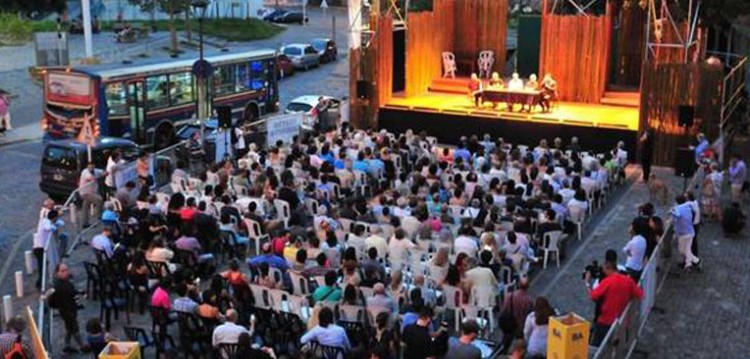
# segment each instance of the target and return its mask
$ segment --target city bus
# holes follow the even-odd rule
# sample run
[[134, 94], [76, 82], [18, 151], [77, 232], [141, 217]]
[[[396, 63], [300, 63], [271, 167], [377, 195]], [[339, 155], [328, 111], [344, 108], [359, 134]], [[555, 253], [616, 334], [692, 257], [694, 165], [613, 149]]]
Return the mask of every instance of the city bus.
[[[196, 59], [185, 59], [146, 64], [87, 65], [47, 70], [44, 75], [44, 100], [42, 124], [46, 139], [79, 137], [88, 118], [87, 135], [126, 138], [145, 146], [160, 149], [176, 141], [175, 133], [180, 127], [196, 117], [197, 101], [196, 79], [192, 73], [192, 66]], [[276, 51], [268, 49], [216, 55], [204, 58], [212, 64], [213, 74], [208, 80], [208, 101], [214, 108], [218, 106], [230, 106], [235, 123], [243, 124], [252, 122], [261, 116], [278, 111], [278, 86], [276, 76]]]

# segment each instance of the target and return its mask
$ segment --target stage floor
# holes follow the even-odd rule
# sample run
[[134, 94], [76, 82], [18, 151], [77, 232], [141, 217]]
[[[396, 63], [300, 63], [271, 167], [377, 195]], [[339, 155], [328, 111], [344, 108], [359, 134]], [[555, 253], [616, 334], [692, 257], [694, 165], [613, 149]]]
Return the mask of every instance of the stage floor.
[[403, 93], [397, 93], [386, 103], [385, 108], [402, 109], [424, 112], [441, 113], [459, 115], [463, 114], [478, 117], [546, 123], [553, 123], [570, 125], [607, 128], [634, 131], [638, 131], [639, 119], [639, 112], [637, 108], [579, 103], [561, 102], [548, 113], [542, 113], [539, 106], [530, 114], [525, 112], [521, 113], [516, 111], [521, 107], [517, 105], [515, 112], [508, 112], [504, 104], [498, 104], [497, 109], [492, 109], [488, 103], [486, 107], [475, 108], [467, 95], [430, 92], [422, 95], [405, 98]]

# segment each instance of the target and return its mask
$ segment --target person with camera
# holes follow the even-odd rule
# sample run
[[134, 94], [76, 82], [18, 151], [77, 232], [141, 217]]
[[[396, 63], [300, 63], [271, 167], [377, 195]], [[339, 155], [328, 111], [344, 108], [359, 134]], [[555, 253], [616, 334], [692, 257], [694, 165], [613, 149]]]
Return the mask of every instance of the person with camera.
[[617, 266], [615, 261], [606, 260], [602, 269], [604, 276], [595, 288], [592, 283], [592, 273], [588, 270], [584, 275], [584, 279], [587, 285], [591, 299], [600, 304], [600, 313], [595, 321], [591, 338], [590, 344], [598, 347], [606, 336], [611, 326], [622, 313], [631, 299], [639, 299], [643, 297], [643, 291], [630, 276], [622, 274], [617, 271]]

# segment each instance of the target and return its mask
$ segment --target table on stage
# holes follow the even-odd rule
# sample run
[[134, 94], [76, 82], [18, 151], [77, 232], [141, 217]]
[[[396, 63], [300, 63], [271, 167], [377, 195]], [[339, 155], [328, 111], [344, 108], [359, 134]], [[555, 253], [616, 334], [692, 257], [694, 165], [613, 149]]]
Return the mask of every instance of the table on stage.
[[533, 89], [512, 90], [506, 89], [490, 89], [484, 89], [481, 93], [481, 98], [483, 102], [491, 102], [494, 104], [501, 102], [511, 105], [520, 104], [529, 106], [529, 110], [540, 102], [542, 97], [542, 91]]

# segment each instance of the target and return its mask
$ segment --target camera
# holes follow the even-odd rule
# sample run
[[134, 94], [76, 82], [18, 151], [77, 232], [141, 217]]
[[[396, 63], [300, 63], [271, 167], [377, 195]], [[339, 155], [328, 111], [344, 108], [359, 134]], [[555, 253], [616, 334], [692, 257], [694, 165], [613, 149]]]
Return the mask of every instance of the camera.
[[591, 279], [594, 280], [601, 279], [603, 276], [602, 268], [599, 264], [597, 260], [593, 260], [590, 264], [585, 267], [583, 272], [582, 274], [582, 278], [585, 279], [586, 275], [586, 273], [590, 273]]

